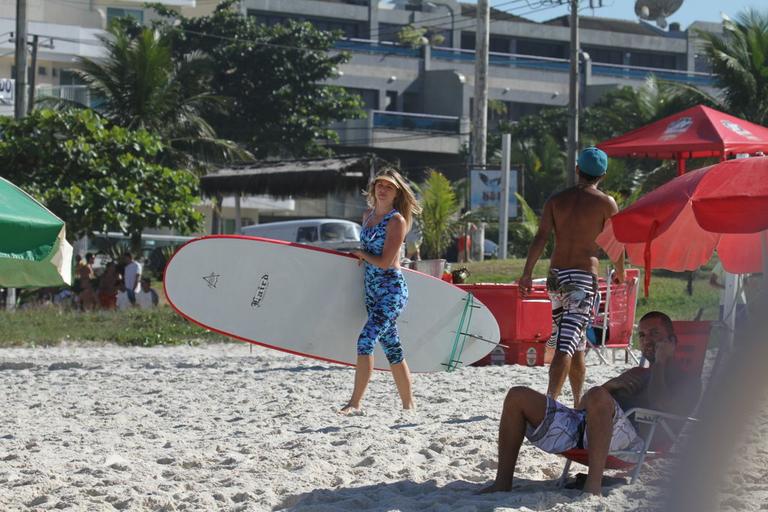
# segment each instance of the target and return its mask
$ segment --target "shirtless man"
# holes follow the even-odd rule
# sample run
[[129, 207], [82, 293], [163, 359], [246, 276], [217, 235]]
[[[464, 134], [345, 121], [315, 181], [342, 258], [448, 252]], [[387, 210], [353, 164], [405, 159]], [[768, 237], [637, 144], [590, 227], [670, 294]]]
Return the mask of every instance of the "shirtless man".
[[[550, 368], [547, 395], [556, 400], [561, 392], [566, 376], [569, 376], [574, 399], [574, 407], [579, 407], [586, 371], [585, 358], [586, 330], [593, 316], [596, 303], [599, 299], [597, 284], [598, 266], [596, 238], [602, 230], [607, 219], [619, 211], [613, 198], [598, 190], [597, 186], [607, 171], [607, 154], [595, 147], [588, 147], [580, 153], [577, 165], [579, 180], [578, 184], [552, 196], [546, 202], [538, 230], [530, 246], [526, 263], [519, 283], [523, 296], [530, 292], [532, 285], [532, 274], [535, 264], [542, 255], [551, 232], [555, 231], [555, 246], [551, 258], [547, 286], [552, 303], [553, 315], [553, 333], [550, 341], [556, 350]], [[614, 263], [616, 270], [614, 277], [616, 283], [625, 281], [624, 254]]]
[[673, 356], [677, 341], [671, 320], [663, 313], [655, 311], [643, 316], [638, 325], [638, 338], [643, 355], [650, 363], [650, 368], [634, 367], [601, 385], [593, 388], [584, 396], [579, 409], [571, 409], [547, 396], [525, 387], [514, 387], [507, 393], [500, 422], [499, 437], [499, 461], [495, 482], [479, 492], [485, 493], [511, 490], [517, 459], [524, 436], [537, 447], [549, 453], [559, 453], [582, 446], [588, 450], [589, 468], [583, 491], [600, 495], [607, 454], [611, 451], [639, 449], [644, 444], [633, 425], [624, 416], [624, 412], [635, 407], [642, 407], [685, 416], [695, 407], [701, 388], [699, 376], [686, 373]]

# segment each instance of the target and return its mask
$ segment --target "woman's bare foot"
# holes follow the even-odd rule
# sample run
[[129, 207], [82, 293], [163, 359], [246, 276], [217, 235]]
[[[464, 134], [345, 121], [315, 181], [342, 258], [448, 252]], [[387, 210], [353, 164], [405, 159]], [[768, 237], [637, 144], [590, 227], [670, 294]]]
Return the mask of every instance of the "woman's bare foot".
[[511, 483], [508, 485], [502, 485], [495, 482], [494, 483], [476, 492], [476, 494], [483, 494], [499, 492], [509, 492], [512, 486]]
[[341, 408], [338, 412], [338, 414], [346, 416], [360, 416], [365, 414], [361, 406], [355, 406], [349, 402], [348, 404]]

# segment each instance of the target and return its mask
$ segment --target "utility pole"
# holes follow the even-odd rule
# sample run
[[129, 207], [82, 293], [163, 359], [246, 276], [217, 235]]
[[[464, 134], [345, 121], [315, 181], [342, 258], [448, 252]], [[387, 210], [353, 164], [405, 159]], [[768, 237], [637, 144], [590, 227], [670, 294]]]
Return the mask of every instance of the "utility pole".
[[488, 87], [487, 81], [489, 58], [488, 52], [489, 46], [489, 32], [490, 14], [488, 0], [477, 0], [477, 21], [475, 51], [475, 75], [473, 121], [473, 165], [484, 166], [486, 162], [487, 119]]
[[572, 186], [576, 184], [576, 154], [579, 148], [579, 43], [578, 14], [579, 0], [570, 0], [570, 58], [568, 135], [567, 148], [568, 156], [567, 160], [566, 179], [567, 186]]
[[498, 259], [507, 259], [508, 231], [509, 205], [509, 191], [510, 171], [511, 149], [511, 134], [505, 132], [502, 136], [502, 156], [501, 179], [501, 194], [499, 208], [499, 248]]
[[35, 95], [37, 64], [38, 45], [39, 35], [33, 35], [31, 63], [29, 75], [29, 93], [28, 114], [32, 113], [34, 107]]
[[[14, 115], [16, 119], [23, 118], [26, 113], [27, 67], [27, 30], [26, 7], [26, 0], [17, 0], [15, 43], [15, 66], [16, 70], [14, 100]], [[15, 309], [16, 301], [16, 288], [6, 288], [6, 309], [11, 310]]]
[[15, 104], [14, 106], [15, 118], [21, 118], [26, 115], [27, 101], [26, 103], [27, 81], [27, 30], [26, 7], [26, 0], [17, 0], [15, 44], [15, 69], [16, 73], [15, 82]]

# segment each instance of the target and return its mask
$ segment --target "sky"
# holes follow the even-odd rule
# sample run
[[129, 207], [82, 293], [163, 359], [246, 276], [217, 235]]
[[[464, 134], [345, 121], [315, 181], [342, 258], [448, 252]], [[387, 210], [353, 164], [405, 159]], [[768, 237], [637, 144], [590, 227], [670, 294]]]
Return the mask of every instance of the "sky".
[[[683, 30], [695, 21], [721, 22], [721, 11], [734, 19], [738, 13], [752, 7], [768, 13], [768, 0], [684, 0], [683, 4], [680, 9], [668, 18], [667, 22], [679, 22]], [[491, 5], [500, 9], [524, 16], [537, 21], [543, 21], [569, 13], [566, 6], [557, 6], [544, 9], [537, 7], [548, 0], [490, 0]], [[604, 7], [592, 10], [587, 7], [580, 12], [584, 15], [604, 17], [637, 20], [634, 10], [635, 0], [603, 0]], [[590, 0], [580, 0], [580, 4], [588, 6]], [[474, 0], [462, 0], [474, 3]], [[599, 0], [593, 0], [596, 5]]]

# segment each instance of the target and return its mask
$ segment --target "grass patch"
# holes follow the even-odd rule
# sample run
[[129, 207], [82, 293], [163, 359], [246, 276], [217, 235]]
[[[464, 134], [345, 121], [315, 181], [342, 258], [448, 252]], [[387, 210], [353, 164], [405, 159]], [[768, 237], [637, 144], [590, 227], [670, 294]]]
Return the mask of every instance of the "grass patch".
[[191, 340], [210, 341], [224, 341], [228, 338], [206, 330], [186, 320], [166, 305], [152, 310], [133, 309], [128, 311], [112, 311], [80, 312], [49, 307], [32, 308], [10, 312], [0, 311], [0, 347], [47, 345], [54, 345], [67, 341], [85, 341], [108, 342], [125, 345], [140, 346], [187, 343]]
[[[708, 285], [709, 273], [705, 271], [695, 272], [692, 295], [687, 295], [687, 275], [683, 273], [675, 273], [661, 270], [653, 271], [648, 299], [643, 297], [642, 282], [638, 301], [636, 318], [639, 318], [648, 311], [657, 310], [667, 313], [674, 320], [690, 320], [696, 317], [700, 309], [702, 310], [701, 320], [716, 320], [719, 313], [719, 291]], [[490, 260], [453, 265], [454, 269], [464, 266], [470, 271], [469, 283], [488, 282], [514, 282], [521, 276], [526, 259], [508, 259], [506, 260]], [[549, 260], [539, 260], [534, 271], [534, 277], [545, 277], [549, 266]], [[605, 269], [608, 262], [604, 260], [601, 264], [601, 269]]]

